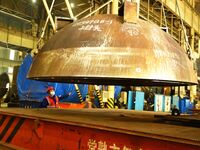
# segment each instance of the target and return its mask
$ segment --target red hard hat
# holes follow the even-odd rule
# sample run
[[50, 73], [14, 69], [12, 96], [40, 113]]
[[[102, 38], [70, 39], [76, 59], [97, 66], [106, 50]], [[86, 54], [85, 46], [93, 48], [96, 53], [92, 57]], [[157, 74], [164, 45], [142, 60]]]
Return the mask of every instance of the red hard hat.
[[51, 91], [49, 90], [54, 90], [54, 87], [50, 86], [47, 88], [47, 92]]

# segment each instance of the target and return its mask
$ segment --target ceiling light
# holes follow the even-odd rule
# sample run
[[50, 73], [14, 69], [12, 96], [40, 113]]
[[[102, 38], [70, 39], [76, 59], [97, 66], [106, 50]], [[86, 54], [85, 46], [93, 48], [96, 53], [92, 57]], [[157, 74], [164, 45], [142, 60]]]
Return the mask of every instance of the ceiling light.
[[33, 3], [36, 3], [37, 0], [32, 0]]
[[74, 8], [75, 7], [74, 3], [70, 3], [71, 8]]

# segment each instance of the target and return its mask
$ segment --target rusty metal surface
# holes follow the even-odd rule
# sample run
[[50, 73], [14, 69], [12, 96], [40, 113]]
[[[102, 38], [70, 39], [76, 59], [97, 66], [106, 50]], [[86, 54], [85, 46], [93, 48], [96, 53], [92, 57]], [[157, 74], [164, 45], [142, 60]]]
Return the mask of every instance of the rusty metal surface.
[[133, 23], [137, 23], [138, 14], [140, 13], [137, 13], [138, 7], [138, 3], [136, 1], [132, 1], [126, 0], [124, 2], [124, 21], [126, 22]]
[[[97, 141], [104, 141], [108, 145], [108, 149], [114, 149], [109, 146], [114, 143], [120, 147], [116, 149], [138, 149], [147, 149], [149, 150], [162, 149], [174, 150], [179, 149], [196, 150], [200, 148], [200, 132], [199, 128], [185, 126], [181, 126], [158, 123], [153, 116], [154, 112], [139, 112], [123, 110], [87, 109], [74, 110], [50, 109], [21, 109], [0, 109], [0, 117], [5, 118], [0, 129], [4, 131], [10, 118], [14, 118], [15, 124], [16, 124], [18, 120], [23, 120], [22, 124], [13, 138], [9, 143], [32, 150], [45, 150], [66, 149], [75, 150], [79, 149], [83, 150], [94, 149], [102, 149], [100, 146], [91, 148], [88, 143], [90, 143], [91, 139]], [[2, 141], [7, 141], [6, 139], [15, 126], [11, 126], [2, 139]], [[103, 148], [107, 149], [107, 146]], [[53, 141], [55, 142], [48, 142]]]
[[169, 124], [162, 123], [158, 123], [156, 118], [154, 118], [154, 114], [166, 115], [166, 113], [158, 112], [147, 112], [123, 110], [119, 110], [113, 109], [114, 110], [102, 109], [43, 109], [33, 109], [11, 108], [0, 108], [0, 115], [11, 115], [21, 117], [36, 119], [43, 120], [51, 122], [78, 126], [82, 127], [86, 127], [94, 129], [99, 129], [107, 131], [117, 132], [126, 134], [142, 136], [153, 138], [161, 140], [165, 140], [196, 145], [200, 145], [200, 132], [199, 128], [195, 127], [186, 126]]
[[3, 142], [0, 142], [0, 150], [28, 150], [20, 147], [18, 147], [14, 145]]
[[119, 84], [142, 85], [182, 85], [197, 84], [197, 77], [195, 72], [193, 69], [193, 65], [184, 51], [170, 36], [170, 35], [164, 32], [157, 26], [151, 23], [141, 20], [136, 24], [123, 23], [123, 19], [121, 17], [113, 15], [99, 15], [80, 20], [74, 23], [69, 25], [54, 35], [44, 46], [39, 52], [35, 58], [27, 78], [39, 80], [63, 82], [88, 83], [101, 84]]

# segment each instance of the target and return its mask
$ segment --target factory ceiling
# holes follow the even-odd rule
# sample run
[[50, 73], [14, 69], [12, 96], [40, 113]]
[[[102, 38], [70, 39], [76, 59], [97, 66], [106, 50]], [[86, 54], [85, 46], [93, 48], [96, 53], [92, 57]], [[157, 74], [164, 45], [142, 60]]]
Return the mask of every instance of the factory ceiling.
[[[24, 21], [31, 22], [34, 20], [36, 23], [40, 24], [41, 20], [45, 20], [47, 16], [46, 10], [44, 8], [42, 0], [36, 0], [35, 4], [34, 2], [33, 4], [33, 0], [0, 0], [0, 11], [1, 15], [4, 11], [4, 15], [5, 13], [15, 15], [19, 17], [24, 19]], [[92, 5], [92, 2], [96, 2], [94, 3], [99, 4], [106, 2], [108, 0], [69, 0], [70, 3], [73, 4], [73, 12], [75, 15], [79, 13]], [[64, 0], [55, 0], [54, 6], [52, 11], [52, 15], [55, 16], [69, 17], [69, 14]], [[200, 12], [200, 0], [196, 0], [195, 3], [196, 3], [195, 6], [196, 11]], [[49, 6], [50, 7], [52, 0], [46, 0]], [[153, 1], [155, 0], [150, 0]]]
[[[0, 0], [0, 12], [6, 12], [6, 13], [15, 15], [25, 19], [31, 21], [34, 19], [36, 21], [43, 19], [46, 19], [47, 15], [46, 11], [44, 8], [42, 0], [39, 0], [34, 3], [33, 4], [32, 0], [10, 0], [6, 1], [4, 0]], [[52, 15], [57, 16], [69, 17], [69, 14], [64, 0], [55, 0], [54, 6], [52, 11]], [[71, 0], [70, 2], [73, 6], [73, 10], [74, 14], [76, 14], [83, 10], [91, 5], [91, 2], [87, 0]], [[50, 7], [52, 0], [47, 0], [47, 2], [49, 6]], [[73, 1], [73, 5], [72, 3]]]
[[[34, 20], [36, 23], [40, 24], [41, 20], [45, 20], [47, 16], [46, 10], [44, 8], [43, 1], [41, 0], [36, 0], [35, 4], [34, 2], [33, 4], [33, 0], [0, 0], [0, 13], [3, 14], [3, 13], [7, 15], [10, 14], [15, 15], [21, 18], [25, 21], [30, 23], [31, 22]], [[92, 2], [97, 4], [101, 4], [107, 1], [108, 0], [69, 0], [70, 3], [73, 4], [73, 12], [75, 15], [79, 13], [92, 5]], [[54, 6], [52, 11], [52, 15], [55, 16], [69, 17], [69, 14], [64, 0], [55, 0]], [[195, 6], [196, 11], [200, 12], [200, 0], [196, 0], [195, 3], [196, 3]], [[52, 0], [46, 0], [48, 4], [49, 8], [50, 7]], [[151, 0], [152, 2], [155, 0]]]
[[195, 8], [198, 13], [200, 13], [200, 0], [196, 0], [195, 3]]

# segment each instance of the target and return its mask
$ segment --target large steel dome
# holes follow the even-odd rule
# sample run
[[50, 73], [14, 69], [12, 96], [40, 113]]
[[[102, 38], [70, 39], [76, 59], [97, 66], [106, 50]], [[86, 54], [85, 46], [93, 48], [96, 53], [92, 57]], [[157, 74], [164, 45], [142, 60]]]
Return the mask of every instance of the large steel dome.
[[161, 30], [158, 26], [152, 23], [139, 19], [136, 24], [124, 22], [122, 17], [115, 15], [99, 15], [79, 20], [67, 26], [55, 34], [43, 47], [35, 57], [29, 73], [28, 78], [37, 80], [63, 82], [98, 84], [118, 84], [141, 85], [188, 85], [197, 83], [197, 77], [193, 67], [193, 63], [188, 57], [184, 50], [180, 47], [178, 43], [171, 38], [170, 35]]

